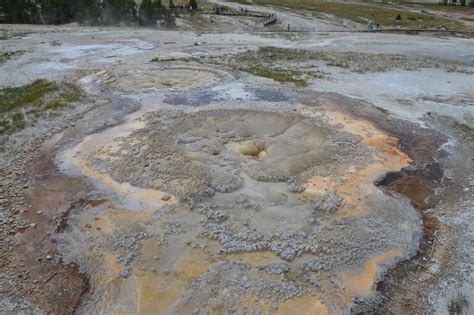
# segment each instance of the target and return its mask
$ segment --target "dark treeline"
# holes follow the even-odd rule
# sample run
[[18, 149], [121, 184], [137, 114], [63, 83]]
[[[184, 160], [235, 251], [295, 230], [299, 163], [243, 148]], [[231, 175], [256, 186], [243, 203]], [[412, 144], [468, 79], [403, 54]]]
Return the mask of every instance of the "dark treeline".
[[168, 6], [163, 5], [161, 0], [143, 0], [138, 7], [135, 1], [125, 0], [0, 0], [0, 22], [4, 23], [55, 24], [61, 24], [74, 22], [78, 22], [89, 25], [114, 25], [123, 24], [132, 25], [137, 24], [145, 26], [153, 26], [159, 23], [164, 26], [171, 27], [175, 26], [175, 13], [173, 1], [170, 0]]

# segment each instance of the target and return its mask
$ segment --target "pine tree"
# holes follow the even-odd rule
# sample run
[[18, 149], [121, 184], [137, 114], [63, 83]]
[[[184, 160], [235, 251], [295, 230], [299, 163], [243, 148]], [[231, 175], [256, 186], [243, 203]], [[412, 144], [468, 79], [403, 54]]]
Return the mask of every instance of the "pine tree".
[[155, 7], [156, 14], [155, 18], [157, 19], [155, 20], [163, 20], [165, 14], [167, 10], [165, 6], [163, 4], [162, 6], [161, 0], [155, 0], [153, 3]]
[[101, 6], [98, 0], [79, 0], [77, 6], [77, 18], [80, 22], [91, 25], [96, 25], [100, 23], [102, 11]]
[[103, 12], [104, 22], [107, 24], [116, 24], [121, 22], [125, 22], [127, 23], [133, 21], [133, 13], [131, 9], [131, 5], [130, 0], [105, 0], [104, 3]]
[[176, 24], [175, 17], [173, 16], [171, 11], [169, 11], [165, 14], [164, 19], [164, 25], [167, 27], [176, 27]]
[[196, 0], [190, 0], [189, 5], [190, 9], [191, 7], [193, 11], [194, 10], [198, 9], [198, 4]]
[[157, 11], [156, 13], [156, 8], [152, 0], [143, 0], [139, 8], [139, 20], [141, 25], [148, 26], [155, 24], [157, 19], [156, 20]]
[[139, 11], [139, 20], [141, 25], [148, 26], [152, 26], [156, 25], [157, 21], [163, 21], [163, 24], [170, 27], [175, 26], [175, 22], [174, 18], [171, 14], [170, 10], [169, 10], [162, 4], [161, 0], [143, 0], [140, 6]]
[[42, 0], [41, 3], [41, 18], [43, 22], [44, 23], [48, 24], [52, 23], [55, 17], [55, 14], [52, 1], [50, 0]]
[[33, 24], [41, 22], [39, 16], [39, 11], [37, 6], [34, 2], [27, 0], [5, 0], [0, 2], [0, 6], [4, 15], [4, 23], [31, 23]]
[[68, 23], [72, 21], [76, 18], [77, 12], [77, 4], [76, 0], [42, 0], [41, 5], [41, 16], [44, 23], [51, 24], [57, 24]]

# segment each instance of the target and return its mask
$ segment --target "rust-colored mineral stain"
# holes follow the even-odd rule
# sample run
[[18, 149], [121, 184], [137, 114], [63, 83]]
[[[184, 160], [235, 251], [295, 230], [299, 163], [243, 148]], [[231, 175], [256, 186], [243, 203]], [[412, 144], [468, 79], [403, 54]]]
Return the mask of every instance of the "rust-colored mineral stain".
[[[365, 197], [382, 192], [374, 185], [374, 179], [379, 175], [400, 170], [411, 162], [408, 156], [399, 150], [398, 140], [382, 132], [368, 121], [354, 118], [342, 112], [329, 111], [324, 113], [331, 124], [340, 124], [345, 131], [361, 136], [359, 144], [371, 149], [372, 159], [363, 165], [345, 165], [333, 172], [332, 176], [313, 176], [305, 185], [306, 190], [300, 196], [308, 199], [327, 190], [335, 190], [344, 200], [342, 207], [335, 215], [341, 217], [357, 217], [369, 214], [371, 210], [365, 203]], [[209, 254], [185, 245], [181, 250], [158, 247], [155, 239], [141, 240], [141, 259], [133, 264], [131, 281], [136, 299], [136, 314], [165, 314], [174, 311], [191, 283], [192, 279], [205, 273], [211, 264]], [[101, 159], [108, 158], [120, 149], [117, 142], [107, 147], [107, 139], [112, 140], [117, 138], [108, 133], [106, 138], [90, 137], [65, 154], [65, 158], [78, 168], [83, 175], [93, 178], [105, 186], [131, 199], [156, 203], [163, 205], [178, 203], [178, 199], [172, 196], [168, 201], [162, 201], [165, 192], [152, 189], [144, 189], [116, 181], [106, 173], [99, 172], [88, 159], [91, 155]], [[273, 310], [261, 299], [253, 295], [238, 297], [243, 306], [252, 311], [276, 314], [328, 314], [328, 309], [320, 301], [320, 296], [308, 296], [296, 297], [279, 303], [277, 309]], [[399, 248], [382, 254], [367, 261], [360, 274], [353, 275], [343, 272], [341, 277], [347, 290], [343, 293], [344, 305], [350, 302], [353, 296], [369, 294], [373, 292], [379, 266], [402, 253]], [[111, 233], [130, 222], [149, 219], [155, 211], [147, 208], [140, 211], [125, 211], [109, 206], [103, 216], [94, 219], [94, 225], [101, 228], [104, 233]], [[223, 260], [261, 266], [282, 261], [279, 257], [268, 251], [248, 253], [238, 253], [226, 255]], [[254, 158], [261, 155], [263, 148], [252, 142], [226, 144], [229, 149]], [[108, 269], [116, 275], [124, 268], [111, 256], [105, 256], [104, 262]], [[329, 296], [331, 290], [330, 285], [323, 282], [323, 295]], [[193, 153], [188, 154], [195, 162], [200, 162], [203, 156]], [[143, 127], [141, 123], [137, 125], [129, 124], [127, 130]], [[210, 249], [214, 253], [219, 251], [211, 244]], [[105, 281], [113, 281], [105, 274]], [[89, 206], [98, 207], [100, 203]]]
[[105, 199], [100, 199], [98, 200], [90, 200], [86, 201], [85, 205], [84, 206], [86, 209], [91, 208], [95, 208], [103, 204], [109, 200]]
[[117, 262], [117, 257], [109, 254], [105, 256], [105, 262], [108, 269], [116, 273], [118, 273], [122, 271], [123, 269], [123, 265]]
[[137, 298], [137, 304], [136, 308], [137, 314], [166, 314], [175, 304], [178, 300], [180, 296], [184, 293], [185, 287], [183, 282], [173, 277], [160, 274], [154, 274], [149, 272], [138, 274], [134, 274], [135, 291]]
[[345, 279], [345, 286], [351, 291], [353, 295], [370, 295], [375, 289], [375, 284], [376, 280], [377, 272], [379, 265], [383, 264], [387, 262], [394, 257], [402, 255], [402, 249], [395, 249], [386, 252], [369, 260], [366, 264], [365, 267], [361, 273], [353, 276], [343, 273], [343, 279]]
[[316, 297], [305, 295], [307, 296], [297, 297], [285, 301], [278, 304], [278, 309], [270, 313], [277, 315], [304, 314], [313, 315], [325, 315], [329, 314], [327, 309], [325, 305], [320, 302]]
[[130, 197], [136, 200], [141, 200], [154, 202], [159, 203], [165, 205], [174, 204], [178, 202], [178, 199], [172, 196], [171, 195], [169, 200], [165, 201], [162, 199], [165, 195], [169, 195], [168, 194], [162, 191], [151, 189], [139, 189], [138, 191], [130, 195]]
[[131, 211], [121, 210], [112, 206], [113, 205], [107, 205], [106, 212], [99, 216], [94, 217], [87, 221], [87, 224], [94, 228], [102, 230], [100, 232], [110, 235], [118, 230], [124, 225], [130, 224], [130, 222], [134, 222], [142, 220], [146, 220], [152, 216], [154, 212], [152, 209], [146, 209], [139, 211]]
[[377, 176], [391, 172], [398, 171], [408, 165], [411, 161], [409, 157], [399, 149], [399, 144], [397, 139], [377, 129], [371, 122], [361, 119], [355, 119], [347, 114], [337, 111], [325, 111], [324, 116], [328, 118], [331, 124], [338, 124], [343, 127], [344, 131], [358, 135], [362, 138], [360, 144], [375, 150], [371, 162], [361, 166], [349, 165], [348, 169], [336, 171], [333, 176], [322, 177], [320, 176], [313, 176], [305, 185], [306, 189], [304, 193], [310, 195], [319, 194], [327, 190], [335, 190], [344, 200], [342, 207], [338, 211], [337, 216], [342, 217], [358, 217], [366, 215], [370, 212], [364, 201], [365, 197], [372, 194], [381, 193], [374, 184], [374, 180]]
[[194, 249], [187, 246], [174, 265], [174, 269], [177, 273], [185, 275], [185, 279], [188, 280], [201, 274], [207, 271], [211, 264], [208, 259], [208, 254], [199, 249]]
[[100, 151], [96, 153], [95, 157], [99, 159], [103, 159], [112, 158], [113, 154], [111, 151], [107, 150], [102, 150], [104, 151]]
[[333, 178], [329, 177], [317, 176], [318, 175], [311, 177], [309, 181], [305, 184], [305, 193], [313, 194], [322, 193], [326, 190], [329, 189], [333, 188], [334, 184], [334, 182]]
[[[152, 259], [147, 259], [142, 263], [137, 263], [133, 269], [136, 297], [137, 295], [137, 314], [165, 314], [170, 312], [184, 294], [192, 279], [202, 274], [208, 270], [210, 263], [206, 254], [200, 250], [186, 247], [174, 265], [172, 270], [166, 273], [148, 268], [144, 272], [140, 269], [145, 265], [149, 265], [153, 264]], [[151, 242], [143, 241], [142, 256], [148, 257], [156, 251]], [[159, 260], [154, 263], [159, 267]]]
[[116, 139], [130, 135], [135, 130], [143, 128], [145, 124], [142, 120], [136, 119], [132, 121], [98, 134], [89, 135], [80, 143], [74, 147], [66, 151], [63, 159], [76, 166], [83, 175], [94, 179], [103, 185], [117, 192], [125, 195], [129, 198], [137, 200], [158, 203], [164, 205], [177, 203], [179, 201], [172, 196], [169, 200], [165, 201], [161, 199], [166, 193], [158, 190], [141, 188], [133, 186], [126, 182], [122, 183], [116, 181], [112, 177], [105, 173], [100, 172], [93, 167], [89, 161], [91, 156], [101, 159], [107, 158], [120, 150], [120, 143]]
[[91, 226], [97, 229], [100, 229], [102, 233], [109, 235], [113, 234], [113, 232], [115, 232], [117, 228], [117, 226], [109, 216], [105, 215], [91, 219], [88, 223]]
[[379, 152], [379, 156], [391, 167], [386, 171], [391, 171], [393, 166], [398, 169], [406, 166], [411, 160], [408, 156], [399, 149], [399, 143], [397, 139], [385, 133], [378, 129], [370, 122], [366, 120], [352, 118], [347, 114], [337, 111], [328, 111], [323, 113], [329, 118], [329, 122], [342, 125], [343, 129], [348, 132], [361, 136], [362, 138], [360, 143], [368, 147], [377, 149]]
[[269, 251], [262, 251], [260, 252], [252, 252], [254, 253], [246, 252], [234, 253], [226, 256], [226, 260], [234, 262], [250, 264], [256, 266], [268, 265], [268, 264], [277, 262], [281, 262], [281, 259], [276, 255]]
[[250, 313], [261, 313], [265, 314], [269, 313], [269, 306], [264, 302], [263, 301], [252, 294], [248, 294], [246, 295], [245, 295], [242, 302], [242, 306], [246, 308]]
[[246, 308], [249, 313], [269, 314], [276, 315], [291, 315], [295, 314], [308, 315], [327, 315], [329, 313], [325, 305], [321, 303], [317, 297], [307, 295], [300, 297], [295, 297], [279, 303], [277, 309], [271, 310], [268, 304], [262, 300], [251, 294], [244, 295], [242, 302], [242, 306]]
[[78, 167], [82, 174], [88, 177], [93, 178], [107, 187], [117, 192], [125, 194], [132, 199], [143, 201], [153, 202], [165, 205], [168, 204], [174, 204], [178, 202], [177, 198], [172, 197], [167, 201], [162, 200], [162, 198], [166, 193], [158, 190], [141, 188], [133, 186], [126, 182], [124, 183], [120, 183], [116, 181], [108, 175], [95, 170], [89, 163], [82, 160], [74, 155], [73, 151], [68, 151], [65, 157], [73, 162]]
[[129, 211], [120, 209], [112, 206], [108, 206], [107, 209], [107, 215], [118, 221], [129, 221], [133, 222], [141, 220], [145, 220], [149, 218], [153, 215], [154, 211], [153, 209], [145, 209], [138, 211]]

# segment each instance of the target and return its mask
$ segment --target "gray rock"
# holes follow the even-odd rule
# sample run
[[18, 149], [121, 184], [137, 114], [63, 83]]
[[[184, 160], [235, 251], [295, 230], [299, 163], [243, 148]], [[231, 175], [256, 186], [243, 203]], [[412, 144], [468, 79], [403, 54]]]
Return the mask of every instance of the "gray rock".
[[314, 210], [319, 211], [326, 213], [331, 213], [335, 211], [341, 206], [342, 202], [342, 198], [334, 191], [332, 192], [327, 192], [319, 196], [314, 202], [314, 207], [313, 205]]
[[288, 186], [288, 191], [294, 193], [300, 193], [304, 191], [305, 189], [298, 179], [294, 178], [296, 179], [292, 179], [287, 182]]

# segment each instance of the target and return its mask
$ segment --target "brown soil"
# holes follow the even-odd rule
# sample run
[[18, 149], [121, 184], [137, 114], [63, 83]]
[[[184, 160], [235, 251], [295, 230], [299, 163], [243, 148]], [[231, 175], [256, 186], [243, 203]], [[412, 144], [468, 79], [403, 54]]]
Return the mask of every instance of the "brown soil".
[[71, 207], [71, 203], [79, 195], [85, 192], [85, 186], [77, 180], [67, 177], [55, 170], [52, 152], [44, 152], [33, 161], [32, 166], [28, 173], [35, 174], [33, 188], [26, 192], [26, 201], [31, 205], [23, 214], [24, 219], [37, 224], [35, 228], [27, 228], [18, 237], [20, 241], [9, 262], [10, 266], [21, 265], [28, 265], [29, 276], [24, 285], [24, 296], [30, 300], [42, 306], [44, 311], [53, 314], [72, 314], [78, 304], [81, 297], [88, 289], [88, 280], [79, 271], [75, 264], [64, 265], [62, 261], [61, 256], [52, 240], [48, 237], [50, 232], [55, 230], [61, 221], [62, 209]]
[[377, 185], [385, 187], [390, 191], [397, 192], [409, 198], [412, 202], [415, 208], [422, 210], [430, 208], [436, 205], [440, 198], [434, 194], [434, 189], [442, 183], [443, 172], [439, 163], [431, 162], [421, 169], [414, 169], [408, 168], [404, 169], [399, 172], [389, 172]]

